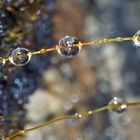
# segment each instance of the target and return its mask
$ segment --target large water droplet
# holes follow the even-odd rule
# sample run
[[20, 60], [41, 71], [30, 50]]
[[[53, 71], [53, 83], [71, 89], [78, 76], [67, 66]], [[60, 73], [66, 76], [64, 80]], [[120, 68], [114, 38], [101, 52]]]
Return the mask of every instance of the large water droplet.
[[77, 45], [80, 44], [79, 40], [77, 38], [70, 36], [66, 36], [61, 39], [60, 40], [58, 43], [57, 52], [62, 56], [67, 57], [65, 58], [70, 58], [76, 56], [79, 52], [81, 49], [81, 45]]
[[31, 58], [31, 54], [27, 49], [18, 47], [18, 48], [12, 51], [10, 58], [10, 62], [15, 65], [17, 66], [21, 66], [25, 65], [29, 62]]

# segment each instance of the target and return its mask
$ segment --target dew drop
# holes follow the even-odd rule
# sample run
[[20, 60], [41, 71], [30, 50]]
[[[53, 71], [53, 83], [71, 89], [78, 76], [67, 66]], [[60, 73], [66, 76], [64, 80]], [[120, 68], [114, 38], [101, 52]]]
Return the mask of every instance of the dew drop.
[[133, 40], [135, 45], [139, 47], [140, 47], [140, 30], [134, 35], [134, 39]]
[[5, 60], [1, 57], [0, 58], [0, 67], [1, 67], [5, 64]]
[[81, 116], [83, 115], [79, 113], [75, 113], [75, 117], [76, 116], [79, 118], [83, 117]]
[[92, 111], [88, 111], [89, 116], [90, 115], [94, 113]]
[[11, 63], [17, 66], [23, 66], [27, 64], [30, 60], [31, 58], [31, 54], [27, 49], [18, 47], [17, 49], [13, 50], [11, 54], [10, 59], [9, 59]]
[[70, 58], [75, 56], [80, 52], [82, 44], [81, 46], [81, 44], [77, 38], [70, 36], [66, 36], [61, 39], [60, 40], [58, 43], [57, 52], [62, 56], [67, 57], [65, 58]]
[[110, 107], [110, 110], [115, 112], [118, 113], [123, 113], [125, 110], [126, 112], [127, 106], [125, 103], [126, 101], [124, 99], [116, 97], [114, 97], [109, 103]]

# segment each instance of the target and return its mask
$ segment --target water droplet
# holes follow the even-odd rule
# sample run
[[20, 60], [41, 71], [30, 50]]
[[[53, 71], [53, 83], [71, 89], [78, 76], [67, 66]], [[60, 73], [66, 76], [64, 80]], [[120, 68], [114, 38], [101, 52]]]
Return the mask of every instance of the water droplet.
[[124, 99], [116, 97], [115, 97], [109, 102], [110, 108], [110, 110], [116, 112], [117, 113], [121, 113], [125, 111], [126, 111], [127, 107], [128, 106], [124, 103], [126, 102]]
[[79, 44], [81, 44], [77, 38], [70, 36], [66, 36], [64, 37], [58, 42], [57, 51], [60, 55], [66, 57], [66, 58], [70, 58], [77, 55], [81, 49], [81, 46], [83, 46]]
[[88, 111], [89, 116], [90, 115], [94, 113], [92, 111]]
[[79, 113], [75, 113], [75, 117], [76, 116], [79, 118], [83, 117], [81, 116], [83, 115]]
[[12, 51], [10, 58], [10, 62], [15, 65], [18, 66], [23, 66], [27, 64], [30, 60], [31, 58], [31, 54], [27, 49], [18, 47], [18, 48]]
[[5, 64], [5, 60], [1, 57], [0, 58], [0, 67], [1, 67]]
[[134, 39], [133, 40], [135, 45], [140, 47], [140, 30], [134, 35]]

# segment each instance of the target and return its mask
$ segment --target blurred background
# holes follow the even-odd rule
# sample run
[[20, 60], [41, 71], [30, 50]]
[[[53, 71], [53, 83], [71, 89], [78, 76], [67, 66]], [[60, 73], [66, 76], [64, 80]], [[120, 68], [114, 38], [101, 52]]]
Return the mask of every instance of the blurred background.
[[[55, 117], [69, 114], [73, 114], [98, 108], [108, 104], [111, 99], [116, 96], [119, 97], [124, 98], [129, 101], [139, 101], [140, 83], [140, 49], [134, 46], [133, 42], [127, 41], [128, 42], [117, 43], [101, 44], [84, 48], [80, 52], [78, 56], [68, 59], [61, 56], [55, 52], [48, 56], [39, 56], [38, 60], [36, 55], [27, 66], [20, 68], [20, 73], [24, 69], [28, 70], [28, 75], [33, 68], [32, 74], [35, 79], [37, 71], [39, 74], [39, 78], [37, 78], [37, 85], [28, 98], [28, 101], [24, 103], [18, 100], [18, 104], [22, 105], [26, 113], [23, 120], [20, 121], [22, 127], [29, 128]], [[29, 48], [30, 43], [35, 44], [30, 47], [34, 50], [41, 48], [45, 46], [52, 47], [63, 37], [66, 35], [76, 36], [82, 43], [96, 39], [133, 36], [140, 28], [139, 26], [140, 20], [139, 16], [140, 4], [140, 0], [68, 0], [41, 0], [44, 2], [38, 7], [29, 9], [23, 14], [28, 14], [28, 10], [31, 12], [38, 10], [39, 20], [34, 22], [32, 27], [32, 23], [25, 26], [29, 29], [32, 28], [35, 35], [31, 38], [28, 34], [28, 37], [17, 41]], [[127, 111], [121, 114], [118, 114], [114, 112], [104, 111], [93, 116], [88, 117], [84, 117], [78, 120], [72, 120], [62, 121], [45, 127], [26, 134], [25, 139], [30, 140], [32, 139], [37, 140], [139, 140], [140, 135], [139, 131], [140, 127], [140, 119], [139, 115], [140, 111], [140, 107], [129, 107]], [[18, 5], [18, 7], [24, 11], [24, 6]], [[21, 123], [24, 119], [24, 125]], [[16, 111], [20, 111], [19, 107]], [[31, 84], [32, 81], [27, 84]], [[32, 19], [34, 21], [33, 16]]]
[[[26, 125], [30, 126], [35, 123], [41, 121], [42, 123], [46, 119], [62, 115], [63, 114], [73, 114], [77, 112], [84, 111], [100, 107], [105, 105], [115, 96], [124, 98], [129, 101], [134, 101], [139, 100], [140, 82], [140, 76], [139, 72], [140, 68], [139, 61], [140, 63], [140, 49], [134, 46], [133, 42], [129, 41], [128, 42], [103, 44], [82, 49], [78, 56], [71, 59], [67, 59], [55, 54], [52, 57], [50, 66], [43, 74], [43, 79], [46, 86], [46, 90], [42, 89], [38, 89], [30, 98], [30, 102], [27, 106], [28, 112], [27, 117], [31, 122]], [[81, 42], [104, 38], [124, 36], [132, 36], [140, 29], [139, 24], [140, 20], [139, 15], [140, 4], [139, 0], [132, 1], [130, 0], [69, 0], [56, 0], [56, 12], [52, 18], [54, 26], [54, 35], [57, 41], [61, 38], [66, 35], [74, 36], [80, 39]], [[105, 111], [94, 116], [74, 121], [75, 120], [64, 121], [51, 125], [30, 133], [29, 135], [29, 139], [52, 140], [138, 140], [140, 136], [139, 131], [139, 125], [140, 121], [139, 114], [139, 107], [128, 108], [128, 110], [122, 114], [117, 114], [109, 111]]]

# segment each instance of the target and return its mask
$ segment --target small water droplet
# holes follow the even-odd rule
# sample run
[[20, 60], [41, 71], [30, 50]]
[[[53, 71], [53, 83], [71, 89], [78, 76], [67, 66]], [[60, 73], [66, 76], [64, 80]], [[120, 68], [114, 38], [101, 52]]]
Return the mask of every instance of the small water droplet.
[[125, 111], [126, 111], [127, 107], [128, 106], [124, 103], [126, 102], [124, 99], [116, 97], [115, 97], [109, 102], [109, 106], [110, 104], [111, 106], [110, 110], [116, 112], [117, 113], [121, 113]]
[[81, 116], [83, 115], [79, 113], [75, 113], [75, 117], [76, 116], [79, 118], [83, 117]]
[[88, 111], [88, 113], [90, 116], [93, 112], [92, 111]]
[[0, 67], [1, 67], [5, 64], [5, 60], [1, 57], [0, 58]]
[[140, 47], [140, 30], [134, 35], [134, 39], [133, 40], [135, 45], [139, 47]]
[[31, 58], [31, 54], [27, 49], [18, 47], [18, 48], [12, 51], [10, 58], [10, 62], [15, 65], [18, 66], [23, 66], [27, 64], [30, 60]]
[[60, 40], [58, 43], [57, 52], [62, 56], [67, 57], [65, 58], [70, 58], [75, 56], [79, 53], [81, 49], [81, 45], [79, 45], [80, 43], [78, 39], [74, 37], [70, 36], [66, 36], [61, 39]]

